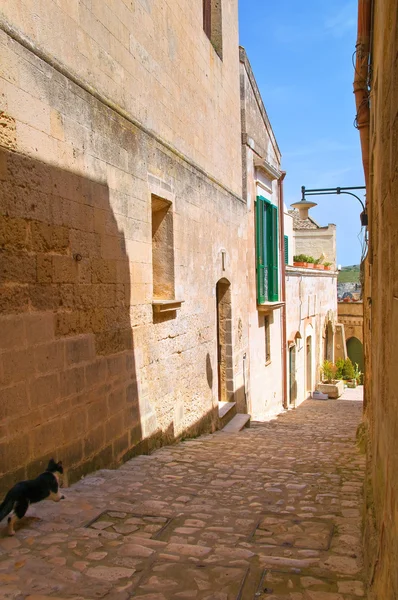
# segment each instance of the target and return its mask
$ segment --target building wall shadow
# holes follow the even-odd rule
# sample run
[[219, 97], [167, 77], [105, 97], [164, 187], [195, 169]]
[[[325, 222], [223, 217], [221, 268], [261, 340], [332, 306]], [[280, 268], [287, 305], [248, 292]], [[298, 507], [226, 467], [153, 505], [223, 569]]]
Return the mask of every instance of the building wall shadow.
[[67, 478], [70, 482], [95, 469], [117, 465], [143, 443], [132, 329], [130, 323], [130, 273], [123, 232], [119, 230], [110, 204], [108, 187], [103, 183], [87, 179], [19, 154], [0, 149], [1, 196], [0, 237], [0, 329], [1, 333], [0, 410], [0, 489], [5, 489], [15, 481], [38, 474], [51, 456], [62, 459], [67, 468]]

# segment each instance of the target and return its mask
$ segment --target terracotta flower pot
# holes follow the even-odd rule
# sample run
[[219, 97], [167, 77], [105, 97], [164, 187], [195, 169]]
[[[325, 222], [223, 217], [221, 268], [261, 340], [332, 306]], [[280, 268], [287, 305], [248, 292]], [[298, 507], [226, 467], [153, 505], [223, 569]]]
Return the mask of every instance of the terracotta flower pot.
[[324, 270], [324, 265], [320, 264], [314, 264], [314, 268], [318, 270]]
[[330, 265], [328, 266], [322, 265], [324, 266], [324, 270], [331, 270], [332, 267]]
[[308, 266], [308, 263], [304, 262], [294, 262], [293, 265], [298, 267], [305, 268]]

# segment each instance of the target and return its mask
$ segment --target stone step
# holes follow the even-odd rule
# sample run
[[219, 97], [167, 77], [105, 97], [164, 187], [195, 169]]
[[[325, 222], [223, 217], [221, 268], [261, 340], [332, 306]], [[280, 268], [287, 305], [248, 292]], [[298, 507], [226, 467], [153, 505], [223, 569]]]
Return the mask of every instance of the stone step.
[[240, 431], [245, 427], [250, 427], [250, 422], [251, 416], [248, 414], [236, 414], [230, 422], [224, 427], [222, 431], [228, 433], [236, 433]]
[[219, 402], [218, 406], [219, 422], [219, 428], [222, 429], [230, 422], [237, 413], [236, 410], [236, 402]]

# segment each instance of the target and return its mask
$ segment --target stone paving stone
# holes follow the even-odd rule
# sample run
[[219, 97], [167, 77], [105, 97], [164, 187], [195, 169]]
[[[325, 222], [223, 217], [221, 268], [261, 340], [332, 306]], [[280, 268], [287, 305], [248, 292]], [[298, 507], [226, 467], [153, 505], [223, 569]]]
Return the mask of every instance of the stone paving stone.
[[218, 433], [183, 442], [131, 460], [117, 470], [100, 470], [65, 491], [67, 498], [60, 504], [43, 503], [30, 508], [29, 515], [19, 524], [14, 539], [0, 532], [0, 600], [68, 600], [176, 600], [180, 599], [213, 600], [256, 600], [352, 600], [365, 597], [363, 582], [360, 523], [364, 458], [356, 449], [355, 432], [361, 417], [362, 406], [356, 389], [356, 396], [328, 402], [309, 400], [300, 407], [266, 423], [252, 423], [252, 427], [236, 434]]

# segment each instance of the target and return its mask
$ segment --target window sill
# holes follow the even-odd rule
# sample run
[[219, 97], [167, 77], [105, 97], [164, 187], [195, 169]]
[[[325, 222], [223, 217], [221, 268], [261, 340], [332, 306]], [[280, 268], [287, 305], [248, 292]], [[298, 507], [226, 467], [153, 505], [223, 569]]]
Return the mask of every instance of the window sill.
[[167, 312], [174, 311], [180, 309], [184, 300], [168, 299], [170, 300], [152, 300], [153, 312], [157, 314], [162, 314]]
[[262, 304], [258, 304], [257, 307], [258, 312], [265, 313], [271, 312], [276, 309], [280, 308], [285, 305], [285, 304], [286, 303], [277, 301], [278, 302], [266, 302]]

